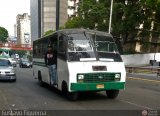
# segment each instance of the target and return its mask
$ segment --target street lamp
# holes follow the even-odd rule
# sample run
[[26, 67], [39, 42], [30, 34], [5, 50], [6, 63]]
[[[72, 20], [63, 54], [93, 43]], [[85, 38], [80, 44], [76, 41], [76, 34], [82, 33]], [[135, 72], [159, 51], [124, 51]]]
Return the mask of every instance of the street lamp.
[[111, 27], [112, 15], [113, 4], [113, 0], [111, 0], [110, 13], [109, 26], [109, 27], [108, 31], [109, 29], [108, 33], [112, 32], [111, 31]]

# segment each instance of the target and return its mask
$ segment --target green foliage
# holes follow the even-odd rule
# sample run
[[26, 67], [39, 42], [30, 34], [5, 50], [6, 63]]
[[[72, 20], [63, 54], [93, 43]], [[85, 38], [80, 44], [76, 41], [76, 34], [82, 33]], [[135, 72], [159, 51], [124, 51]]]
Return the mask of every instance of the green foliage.
[[75, 17], [71, 20], [68, 20], [65, 24], [65, 28], [80, 28], [81, 26], [81, 18], [79, 17]]
[[[107, 1], [103, 0], [99, 0], [98, 4], [96, 1], [97, 0], [83, 0], [80, 5], [78, 11], [78, 15], [79, 16], [75, 17], [67, 22], [66, 21], [65, 27], [68, 28], [84, 28], [95, 29], [103, 31], [106, 31], [108, 26], [107, 20], [108, 21], [109, 12], [106, 7], [107, 3]], [[106, 14], [107, 12], [107, 16]]]
[[[113, 7], [111, 31], [112, 35], [123, 38], [123, 42], [124, 44], [128, 42], [128, 41], [132, 41], [138, 38], [139, 36], [139, 39], [142, 39], [142, 42], [151, 42], [150, 35], [152, 35], [153, 39], [156, 38], [160, 37], [160, 20], [159, 22], [160, 16], [160, 0], [127, 0], [127, 3], [125, 3], [125, 0], [114, 0]], [[108, 31], [110, 11], [110, 7], [111, 1], [109, 0], [99, 0], [99, 2], [96, 2], [96, 0], [82, 0], [79, 7], [78, 12], [78, 17], [74, 17], [73, 19], [66, 22], [65, 28], [79, 28], [84, 27], [82, 28], [96, 29], [102, 31]], [[138, 29], [140, 26], [144, 27], [140, 30]], [[152, 24], [154, 25], [152, 30]], [[156, 34], [153, 33], [156, 32]]]
[[0, 27], [0, 42], [4, 43], [7, 42], [7, 39], [9, 35], [7, 30], [3, 27]]
[[17, 53], [18, 55], [19, 53], [20, 58], [21, 57], [27, 53], [27, 51], [21, 50], [12, 50], [10, 51], [10, 55]]
[[43, 36], [46, 36], [54, 32], [53, 30], [49, 30], [45, 32]]
[[66, 29], [64, 28], [66, 27], [63, 26], [59, 27], [59, 29]]
[[32, 55], [28, 55], [27, 58], [29, 61], [32, 61]]
[[130, 50], [126, 50], [123, 54], [125, 55], [132, 54], [136, 54], [138, 53], [134, 50], [132, 49], [128, 49]]

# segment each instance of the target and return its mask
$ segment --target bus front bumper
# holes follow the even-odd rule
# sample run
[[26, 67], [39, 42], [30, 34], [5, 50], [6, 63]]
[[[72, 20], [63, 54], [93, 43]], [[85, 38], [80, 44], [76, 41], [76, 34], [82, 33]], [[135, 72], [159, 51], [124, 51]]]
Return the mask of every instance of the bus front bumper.
[[71, 90], [74, 91], [95, 91], [110, 90], [118, 90], [126, 88], [125, 87], [125, 82], [105, 82], [101, 83], [71, 83]]

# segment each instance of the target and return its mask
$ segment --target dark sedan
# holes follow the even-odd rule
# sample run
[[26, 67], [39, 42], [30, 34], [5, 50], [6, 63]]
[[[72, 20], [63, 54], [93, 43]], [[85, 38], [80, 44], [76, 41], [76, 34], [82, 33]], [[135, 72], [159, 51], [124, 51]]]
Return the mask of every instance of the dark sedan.
[[32, 62], [27, 59], [21, 59], [19, 62], [19, 67], [22, 68], [32, 68]]

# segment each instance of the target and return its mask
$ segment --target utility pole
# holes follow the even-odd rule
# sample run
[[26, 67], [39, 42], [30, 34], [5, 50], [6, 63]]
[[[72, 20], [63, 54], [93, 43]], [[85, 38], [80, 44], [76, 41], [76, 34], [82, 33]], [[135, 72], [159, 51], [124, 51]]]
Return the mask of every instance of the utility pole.
[[113, 4], [113, 0], [111, 0], [110, 13], [109, 26], [108, 33], [112, 32], [111, 31], [111, 25], [112, 21], [111, 23], [112, 19], [112, 14]]
[[60, 0], [56, 0], [56, 31], [59, 30], [59, 22], [60, 12], [59, 14], [60, 10]]

